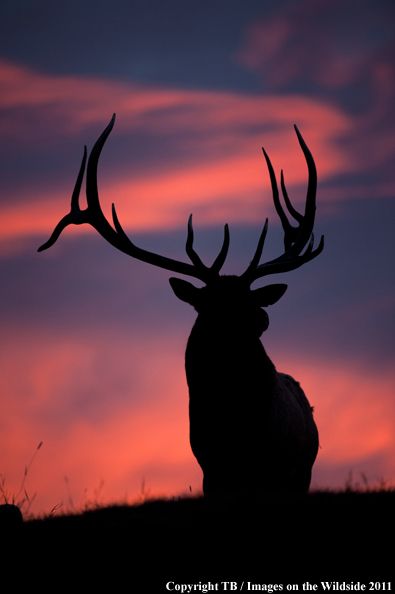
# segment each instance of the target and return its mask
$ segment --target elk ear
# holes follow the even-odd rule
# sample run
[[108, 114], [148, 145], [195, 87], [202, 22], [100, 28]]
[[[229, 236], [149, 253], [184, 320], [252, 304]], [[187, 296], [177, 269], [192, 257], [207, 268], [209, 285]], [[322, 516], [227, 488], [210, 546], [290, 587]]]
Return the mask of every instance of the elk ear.
[[287, 289], [288, 285], [284, 284], [272, 284], [252, 291], [260, 307], [266, 307], [275, 303], [281, 298]]
[[171, 286], [176, 296], [181, 300], [188, 303], [194, 307], [196, 306], [198, 299], [199, 289], [192, 284], [184, 280], [173, 277], [172, 276], [169, 280]]

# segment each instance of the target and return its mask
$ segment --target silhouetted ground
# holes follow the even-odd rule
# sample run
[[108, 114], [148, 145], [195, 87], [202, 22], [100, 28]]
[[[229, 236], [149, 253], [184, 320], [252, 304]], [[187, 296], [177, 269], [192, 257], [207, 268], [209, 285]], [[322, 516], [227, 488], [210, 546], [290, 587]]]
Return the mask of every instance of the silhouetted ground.
[[27, 577], [29, 585], [39, 585], [49, 580], [55, 592], [68, 584], [79, 586], [78, 590], [90, 592], [106, 584], [114, 592], [166, 592], [166, 582], [173, 581], [178, 584], [245, 580], [258, 584], [279, 584], [341, 580], [383, 582], [395, 577], [394, 537], [395, 490], [370, 492], [314, 492], [304, 496], [275, 493], [261, 497], [193, 498], [170, 500], [156, 500], [133, 506], [111, 506], [87, 511], [73, 515], [62, 515], [27, 521], [11, 529], [8, 537], [3, 533], [3, 542], [7, 542], [7, 550], [20, 569], [15, 583], [20, 584], [21, 577]]

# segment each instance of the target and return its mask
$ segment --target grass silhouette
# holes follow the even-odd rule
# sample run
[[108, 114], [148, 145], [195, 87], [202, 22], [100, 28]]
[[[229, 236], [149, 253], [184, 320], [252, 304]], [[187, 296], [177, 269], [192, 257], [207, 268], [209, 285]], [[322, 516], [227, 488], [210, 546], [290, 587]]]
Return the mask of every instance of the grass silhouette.
[[[1, 474], [0, 475], [0, 508], [3, 512], [2, 516], [4, 523], [4, 518], [11, 514], [10, 521], [13, 521], [12, 517], [16, 519], [22, 519], [22, 515], [28, 519], [30, 508], [37, 494], [37, 493], [30, 497], [27, 492], [25, 486], [26, 477], [38, 451], [42, 447], [43, 443], [42, 440], [37, 447], [28, 465], [25, 466], [24, 474], [21, 485], [17, 493], [9, 492], [6, 487], [6, 476]], [[11, 508], [18, 508], [20, 515], [16, 510]]]
[[54, 571], [63, 584], [85, 586], [87, 591], [102, 590], [105, 584], [113, 592], [123, 591], [138, 592], [166, 592], [166, 583], [213, 584], [228, 581], [259, 584], [276, 583], [285, 585], [326, 580], [391, 580], [389, 573], [393, 565], [393, 548], [391, 544], [395, 526], [395, 488], [383, 481], [371, 486], [364, 475], [356, 482], [350, 473], [343, 490], [313, 490], [305, 495], [274, 491], [252, 496], [208, 496], [150, 499], [143, 483], [141, 499], [132, 504], [124, 503], [105, 505], [99, 502], [86, 502], [80, 512], [73, 508], [67, 512], [59, 503], [48, 515], [34, 518], [28, 511], [34, 498], [28, 498], [24, 484], [37, 450], [25, 471], [20, 491], [12, 496], [6, 492], [3, 479], [0, 494], [2, 502], [25, 510], [23, 521], [6, 524], [0, 520], [0, 528], [6, 548], [1, 557], [4, 567], [16, 562], [19, 568], [22, 550], [26, 585], [52, 583]]

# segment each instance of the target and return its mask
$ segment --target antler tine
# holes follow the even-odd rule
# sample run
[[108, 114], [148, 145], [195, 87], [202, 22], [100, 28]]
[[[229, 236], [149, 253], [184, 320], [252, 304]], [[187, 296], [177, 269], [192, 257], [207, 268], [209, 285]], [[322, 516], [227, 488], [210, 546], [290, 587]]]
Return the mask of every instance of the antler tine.
[[108, 241], [115, 246], [116, 238], [116, 234], [114, 230], [105, 218], [101, 209], [98, 196], [97, 183], [97, 167], [100, 154], [104, 144], [114, 125], [115, 119], [115, 113], [109, 124], [95, 144], [92, 150], [88, 161], [87, 176], [87, 208], [83, 210], [80, 209], [79, 202], [79, 197], [86, 165], [87, 153], [86, 145], [84, 148], [84, 153], [81, 165], [75, 186], [73, 192], [71, 202], [71, 209], [69, 213], [61, 219], [47, 242], [38, 248], [39, 252], [49, 248], [54, 244], [60, 235], [64, 228], [71, 224], [81, 224], [86, 223], [90, 224]]
[[116, 233], [105, 217], [102, 211], [99, 200], [97, 181], [97, 171], [99, 158], [104, 145], [114, 125], [116, 116], [115, 112], [109, 124], [94, 145], [88, 160], [86, 182], [87, 212], [89, 216], [89, 223], [111, 244], [115, 247], [118, 247], [118, 238]]
[[317, 173], [315, 163], [311, 153], [306, 144], [296, 125], [294, 127], [308, 167], [308, 186], [303, 221], [299, 226], [300, 231], [293, 245], [294, 254], [298, 255], [302, 252], [312, 233], [314, 225], [316, 205]]
[[265, 224], [260, 237], [256, 251], [252, 260], [247, 270], [242, 276], [244, 277], [248, 277], [251, 271], [256, 270], [260, 260], [262, 253], [267, 233], [268, 227], [268, 218], [266, 218]]
[[84, 148], [84, 153], [81, 165], [75, 186], [73, 192], [71, 202], [71, 208], [70, 213], [63, 217], [59, 223], [56, 226], [52, 234], [47, 242], [38, 248], [38, 252], [45, 250], [52, 246], [56, 241], [65, 227], [71, 224], [79, 224], [84, 221], [81, 221], [83, 211], [80, 210], [79, 205], [79, 196], [86, 164], [87, 154], [86, 145]]
[[228, 223], [224, 225], [224, 238], [222, 247], [220, 252], [216, 259], [211, 267], [211, 271], [216, 274], [218, 274], [222, 267], [226, 259], [229, 247], [230, 240]]
[[[313, 231], [316, 206], [315, 202], [316, 198], [317, 176], [314, 160], [297, 127], [295, 126], [296, 133], [307, 163], [309, 176], [308, 186], [304, 216], [300, 215], [293, 207], [286, 192], [283, 173], [281, 171], [281, 185], [284, 198], [288, 210], [299, 224], [297, 228], [291, 226], [280, 203], [276, 179], [269, 157], [263, 149], [267, 164], [271, 181], [274, 205], [279, 216], [284, 230], [284, 241], [285, 251], [283, 255], [271, 261], [258, 265], [264, 243], [260, 239], [257, 250], [250, 265], [242, 276], [251, 284], [255, 280], [266, 275], [294, 270], [319, 255], [324, 248], [324, 237], [322, 236], [318, 247], [313, 251], [314, 238]], [[302, 253], [309, 241], [307, 249]]]
[[219, 254], [211, 267], [207, 267], [200, 258], [193, 248], [193, 241], [194, 237], [192, 221], [192, 213], [188, 220], [188, 233], [186, 245], [186, 252], [188, 256], [197, 269], [201, 270], [203, 275], [208, 278], [218, 274], [224, 263], [228, 252], [230, 238], [229, 237], [229, 229], [227, 224], [225, 224], [223, 245]]
[[194, 277], [204, 281], [207, 281], [207, 275], [205, 275], [204, 270], [187, 263], [181, 262], [140, 248], [134, 244], [126, 234], [121, 225], [117, 216], [114, 204], [112, 206], [112, 215], [117, 234], [118, 241], [116, 247], [121, 251], [128, 255], [145, 262], [170, 271]]
[[272, 190], [273, 199], [274, 205], [281, 222], [284, 232], [284, 243], [287, 247], [292, 237], [294, 236], [294, 228], [290, 224], [286, 215], [282, 207], [280, 202], [278, 189], [276, 177], [270, 160], [266, 152], [262, 146], [262, 149], [267, 165], [269, 172]]
[[[305, 220], [304, 216], [297, 212], [291, 203], [286, 190], [283, 171], [281, 169], [281, 186], [282, 192], [287, 209], [292, 216], [299, 224], [297, 227], [293, 227], [290, 223], [282, 207], [279, 199], [279, 195], [275, 173], [270, 160], [263, 147], [262, 149], [267, 163], [271, 182], [274, 205], [281, 221], [284, 232], [284, 242], [285, 250], [288, 250], [296, 241], [300, 234], [302, 224]], [[296, 126], [295, 129], [307, 160], [309, 158], [308, 164], [309, 172], [309, 183], [310, 193], [308, 190], [308, 197], [306, 201], [306, 211], [305, 216], [311, 209], [311, 199], [313, 199], [315, 208], [316, 180], [317, 179], [315, 165], [310, 152], [304, 142]], [[312, 221], [314, 224], [314, 216]], [[307, 242], [308, 238], [304, 241]]]
[[188, 256], [194, 265], [202, 270], [207, 271], [209, 270], [203, 263], [198, 255], [193, 248], [193, 244], [194, 236], [192, 221], [192, 213], [188, 220], [188, 231], [186, 245], [186, 252]]
[[302, 223], [303, 221], [303, 215], [302, 215], [297, 211], [296, 210], [291, 203], [290, 199], [289, 199], [285, 185], [283, 170], [281, 170], [281, 184], [282, 192], [288, 211], [297, 222]]

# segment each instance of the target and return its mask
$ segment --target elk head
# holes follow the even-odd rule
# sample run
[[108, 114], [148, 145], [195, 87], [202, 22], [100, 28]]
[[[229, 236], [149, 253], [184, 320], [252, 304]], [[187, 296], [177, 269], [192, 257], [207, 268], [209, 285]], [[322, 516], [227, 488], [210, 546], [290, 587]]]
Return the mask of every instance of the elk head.
[[[38, 249], [39, 253], [54, 244], [65, 227], [71, 224], [89, 223], [107, 241], [117, 249], [134, 258], [180, 274], [200, 279], [208, 287], [219, 283], [220, 273], [226, 258], [229, 246], [229, 235], [228, 224], [224, 229], [224, 238], [221, 250], [211, 267], [205, 266], [193, 248], [192, 214], [189, 218], [186, 251], [191, 263], [187, 263], [162, 256], [138, 247], [130, 240], [122, 228], [112, 203], [112, 214], [114, 227], [107, 221], [100, 206], [97, 183], [97, 168], [101, 150], [114, 125], [115, 113], [109, 124], [95, 144], [88, 159], [86, 183], [87, 209], [81, 210], [79, 206], [79, 196], [87, 160], [87, 151], [85, 146], [80, 169], [71, 199], [71, 210], [56, 226], [49, 240]], [[307, 163], [309, 174], [308, 188], [304, 215], [299, 214], [293, 207], [288, 197], [285, 187], [283, 174], [281, 171], [281, 184], [284, 200], [289, 212], [299, 224], [295, 227], [291, 225], [280, 203], [276, 179], [269, 157], [263, 149], [271, 180], [274, 204], [284, 229], [284, 254], [270, 261], [259, 264], [268, 228], [267, 218], [254, 256], [245, 272], [239, 277], [232, 277], [240, 279], [237, 283], [240, 289], [248, 289], [255, 280], [268, 275], [294, 270], [319, 255], [324, 247], [323, 236], [319, 245], [314, 251], [314, 239], [313, 230], [316, 206], [315, 202], [317, 179], [315, 164], [311, 154], [296, 126], [294, 127]], [[190, 303], [199, 311], [204, 302], [204, 297], [200, 297], [206, 288], [198, 289], [185, 281], [171, 278], [170, 282], [175, 294], [181, 299]], [[252, 291], [252, 300], [261, 307], [275, 303], [286, 290], [286, 285], [273, 285]]]

